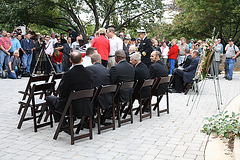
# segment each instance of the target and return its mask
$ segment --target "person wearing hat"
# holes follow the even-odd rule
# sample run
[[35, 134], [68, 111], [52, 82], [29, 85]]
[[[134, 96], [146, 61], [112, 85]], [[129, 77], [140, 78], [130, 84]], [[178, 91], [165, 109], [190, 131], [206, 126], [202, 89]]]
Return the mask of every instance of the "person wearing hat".
[[94, 37], [95, 36], [91, 36], [88, 38], [88, 42], [90, 43], [85, 44], [85, 48], [86, 50], [90, 47], [91, 47]]
[[240, 54], [239, 48], [234, 44], [234, 40], [233, 39], [229, 39], [229, 43], [230, 44], [226, 45], [225, 49], [226, 53], [225, 55], [226, 59], [226, 63], [227, 67], [226, 69], [228, 72], [228, 77], [227, 75], [226, 79], [231, 80], [232, 80], [233, 73], [233, 69], [236, 61], [237, 56]]
[[93, 39], [93, 41], [91, 47], [92, 47], [96, 48], [98, 52], [101, 56], [102, 60], [102, 65], [106, 67], [107, 67], [108, 62], [108, 58], [110, 51], [110, 41], [105, 37], [106, 33], [106, 29], [104, 28], [100, 28], [98, 31], [100, 36]]
[[129, 51], [130, 46], [129, 42], [129, 38], [128, 37], [124, 37], [123, 45], [123, 49], [126, 55], [126, 59], [129, 63], [130, 62]]
[[151, 65], [151, 61], [150, 56], [153, 50], [152, 47], [152, 43], [150, 39], [146, 36], [146, 31], [144, 30], [137, 30], [138, 35], [141, 40], [141, 42], [139, 46], [138, 50], [141, 54], [142, 55], [141, 57], [141, 61], [149, 67]]

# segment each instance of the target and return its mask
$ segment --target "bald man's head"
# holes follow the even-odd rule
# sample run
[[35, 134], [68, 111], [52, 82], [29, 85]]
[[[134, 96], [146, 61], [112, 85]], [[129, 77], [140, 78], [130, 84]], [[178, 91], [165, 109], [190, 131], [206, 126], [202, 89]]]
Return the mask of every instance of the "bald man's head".
[[80, 64], [82, 61], [82, 56], [81, 52], [76, 50], [77, 51], [73, 51], [70, 55], [71, 60], [73, 64], [73, 65], [78, 64]]

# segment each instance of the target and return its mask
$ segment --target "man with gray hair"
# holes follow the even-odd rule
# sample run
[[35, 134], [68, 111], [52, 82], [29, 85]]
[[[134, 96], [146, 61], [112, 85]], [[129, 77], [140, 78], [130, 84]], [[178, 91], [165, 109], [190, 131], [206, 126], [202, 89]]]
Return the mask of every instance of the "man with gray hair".
[[142, 62], [141, 61], [141, 54], [137, 53], [132, 53], [134, 54], [130, 55], [130, 62], [133, 66], [135, 69], [135, 78], [133, 79], [138, 80], [140, 80], [149, 79], [150, 77], [149, 71], [147, 66]]
[[[141, 54], [139, 53], [132, 53], [134, 54], [130, 55], [130, 62], [133, 66], [135, 69], [135, 75], [134, 80], [138, 80], [140, 81], [145, 80], [150, 78], [150, 75], [148, 67], [142, 62], [141, 61]], [[147, 97], [149, 93], [149, 88], [143, 88], [141, 92], [142, 96], [143, 97]]]
[[19, 57], [19, 51], [17, 50], [16, 49], [13, 53], [13, 55], [10, 59], [10, 60], [8, 64], [9, 65], [8, 70], [8, 78], [15, 79], [17, 79], [19, 77], [20, 79], [20, 74], [21, 72], [20, 67], [21, 61]]

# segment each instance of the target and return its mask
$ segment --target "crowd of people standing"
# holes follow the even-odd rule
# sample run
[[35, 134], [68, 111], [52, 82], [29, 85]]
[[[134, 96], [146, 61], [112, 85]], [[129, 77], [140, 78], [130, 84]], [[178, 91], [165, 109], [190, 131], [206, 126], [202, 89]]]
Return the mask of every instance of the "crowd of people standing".
[[[82, 34], [78, 35], [76, 32], [69, 29], [67, 38], [63, 32], [58, 37], [54, 32], [50, 35], [37, 35], [33, 32], [30, 32], [23, 36], [19, 30], [9, 33], [3, 30], [1, 34], [0, 43], [0, 76], [3, 77], [7, 73], [9, 78], [13, 78], [14, 79], [19, 78], [23, 75], [28, 76], [37, 71], [43, 74], [50, 74], [53, 70], [57, 73], [65, 72], [69, 70], [71, 66], [71, 62], [69, 61], [71, 52], [77, 50], [81, 52], [85, 56], [82, 63], [84, 67], [92, 65], [91, 58], [92, 54], [97, 52], [101, 57], [101, 64], [108, 69], [116, 65], [116, 61], [115, 54], [117, 50], [123, 50], [126, 56], [127, 63], [130, 63], [132, 54], [137, 53], [141, 56], [141, 60], [149, 69], [152, 64], [151, 55], [155, 50], [159, 54], [161, 62], [168, 67], [168, 74], [172, 75], [176, 73], [176, 69], [188, 67], [183, 64], [187, 61], [187, 56], [192, 54], [196, 50], [200, 56], [203, 51], [203, 49], [207, 42], [204, 40], [195, 41], [193, 38], [188, 45], [187, 42], [183, 36], [180, 40], [174, 39], [169, 42], [164, 37], [162, 41], [160, 41], [155, 38], [149, 39], [146, 34], [146, 30], [137, 30], [138, 36], [137, 38], [131, 38], [129, 34], [125, 35], [125, 32], [119, 32], [117, 36], [114, 28], [111, 27], [107, 29], [101, 27], [95, 34], [90, 36], [86, 44]], [[233, 69], [239, 49], [234, 45], [234, 41], [230, 39], [228, 44], [225, 49], [226, 53], [226, 71], [229, 71], [226, 77], [228, 80], [232, 80]], [[224, 48], [221, 43], [221, 39], [217, 39], [214, 44], [215, 48], [215, 57], [213, 61], [214, 72], [219, 73], [220, 56], [223, 52]]]

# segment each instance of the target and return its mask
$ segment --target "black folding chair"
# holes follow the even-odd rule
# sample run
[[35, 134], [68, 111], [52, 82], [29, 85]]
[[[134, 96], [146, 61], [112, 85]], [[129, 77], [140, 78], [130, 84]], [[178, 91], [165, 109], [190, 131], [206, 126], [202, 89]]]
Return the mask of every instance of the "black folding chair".
[[[95, 98], [96, 96], [96, 100], [95, 105], [97, 109], [97, 114], [98, 130], [98, 134], [101, 134], [101, 131], [109, 128], [113, 128], [114, 131], [115, 129], [115, 109], [114, 100], [116, 93], [117, 95], [118, 90], [117, 85], [107, 85], [105, 86], [101, 86], [98, 88]], [[104, 110], [101, 108], [99, 100], [100, 96], [104, 96], [102, 95], [110, 94], [112, 98], [112, 106], [105, 110]], [[101, 122], [105, 122], [107, 116], [112, 116], [112, 123], [108, 125], [103, 124], [105, 125], [102, 128], [101, 126]], [[109, 112], [110, 114], [110, 115], [108, 114]]]
[[[69, 96], [68, 100], [65, 106], [64, 110], [61, 114], [61, 118], [55, 133], [53, 139], [55, 139], [56, 140], [60, 132], [67, 129], [70, 129], [71, 141], [71, 145], [73, 145], [75, 140], [82, 139], [88, 137], [91, 139], [92, 139], [92, 115], [88, 116], [82, 115], [80, 123], [78, 125], [74, 126], [74, 122], [73, 109], [72, 102], [75, 100], [79, 100], [85, 98], [92, 98], [91, 102], [89, 103], [93, 103], [94, 99], [94, 89], [89, 89], [85, 90], [77, 91], [72, 91]], [[78, 134], [84, 123], [87, 117], [88, 119], [89, 117], [89, 131], [88, 133], [77, 136], [74, 136], [74, 128], [77, 128], [76, 133], [77, 134]], [[63, 123], [66, 118], [69, 119], [70, 126], [66, 128], [62, 128], [63, 124]], [[67, 113], [69, 110], [69, 114]], [[79, 107], [81, 107], [80, 105]]]
[[[62, 79], [64, 73], [53, 73], [52, 77], [51, 82], [55, 81], [56, 83], [56, 80]], [[59, 94], [60, 83], [58, 83], [58, 86], [57, 84], [55, 90], [54, 95], [56, 96], [60, 95]]]
[[[29, 95], [27, 99], [25, 100], [20, 101], [19, 104], [23, 106], [21, 107], [24, 108], [17, 128], [20, 129], [24, 121], [30, 120], [33, 119], [34, 123], [34, 131], [37, 132], [37, 128], [38, 128], [49, 125], [52, 127], [53, 125], [52, 116], [50, 116], [50, 122], [47, 122], [42, 124], [37, 124], [37, 119], [37, 118], [41, 118], [43, 114], [46, 110], [47, 113], [48, 109], [47, 106], [47, 102], [43, 99], [36, 98], [36, 95], [39, 95], [39, 91], [40, 92], [44, 93], [44, 97], [48, 96], [52, 94], [54, 90], [55, 82], [50, 82], [52, 83], [48, 83], [40, 84], [38, 85], [34, 84]], [[31, 108], [31, 116], [27, 117], [26, 116], [28, 108]], [[41, 107], [41, 108], [39, 111], [38, 108]], [[37, 116], [37, 113], [41, 113], [39, 114]], [[40, 121], [38, 122], [39, 123], [40, 123]]]
[[[31, 76], [29, 79], [29, 80], [25, 89], [25, 91], [18, 91], [18, 93], [23, 94], [22, 101], [26, 99], [30, 94], [33, 83], [41, 82], [43, 83], [47, 83], [49, 79], [50, 75], [44, 75], [40, 76]], [[22, 110], [22, 106], [23, 108], [22, 104], [20, 104], [18, 112], [18, 114], [20, 114]], [[42, 92], [37, 93], [40, 94], [42, 94]]]
[[[137, 94], [137, 98], [139, 102], [139, 108], [138, 106], [136, 113], [135, 111], [135, 115], [137, 115], [139, 111], [140, 113], [140, 122], [142, 122], [142, 119], [149, 116], [150, 118], [152, 117], [151, 104], [151, 99], [152, 95], [151, 90], [154, 83], [155, 79], [150, 79], [146, 80], [142, 80], [142, 85], [140, 84], [141, 87], [140, 88]], [[148, 92], [146, 97], [143, 97], [142, 95], [142, 91], [143, 89], [147, 89], [149, 90], [145, 92]], [[149, 107], [149, 113], [143, 114], [147, 107]]]
[[[124, 123], [131, 121], [132, 124], [133, 122], [132, 108], [132, 106], [131, 106], [130, 107], [130, 118], [122, 120], [121, 121], [121, 116], [123, 111], [125, 108], [128, 102], [129, 104], [130, 105], [132, 105], [132, 93], [134, 89], [134, 81], [130, 81], [132, 82], [123, 82], [118, 85], [118, 89], [117, 89], [118, 91], [116, 96], [115, 97], [115, 102], [117, 105], [117, 115], [118, 123], [118, 127], [121, 127], [121, 124]], [[129, 92], [129, 101], [127, 102], [122, 101], [121, 99], [121, 95], [124, 91]]]
[[[153, 96], [156, 96], [157, 97], [157, 101], [156, 104], [153, 104], [154, 106], [153, 110], [155, 111], [157, 108], [157, 115], [159, 118], [160, 114], [160, 113], [167, 112], [168, 115], [169, 113], [169, 103], [168, 88], [172, 79], [172, 76], [167, 76], [169, 77], [161, 77], [157, 87], [156, 91]], [[166, 95], [167, 104], [167, 108], [162, 110], [159, 109], [159, 104], [164, 95]], [[166, 90], [162, 91], [162, 94], [159, 93], [159, 89], [158, 88], [162, 86], [166, 86], [163, 88]]]

